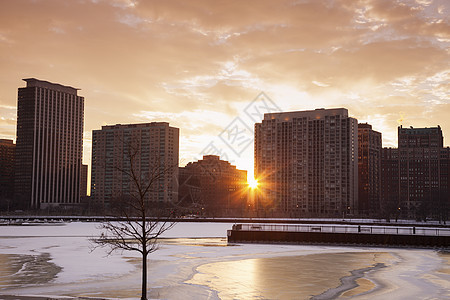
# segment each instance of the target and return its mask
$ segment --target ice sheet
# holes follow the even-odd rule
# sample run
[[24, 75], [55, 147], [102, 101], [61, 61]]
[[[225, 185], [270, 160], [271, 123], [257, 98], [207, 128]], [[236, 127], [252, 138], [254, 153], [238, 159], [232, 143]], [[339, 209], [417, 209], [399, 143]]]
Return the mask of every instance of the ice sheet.
[[[437, 269], [442, 269], [443, 260], [434, 250], [426, 250], [315, 246], [246, 244], [242, 245], [226, 245], [226, 230], [231, 228], [232, 224], [220, 223], [179, 223], [166, 234], [160, 245], [160, 249], [149, 256], [149, 275], [148, 284], [150, 297], [157, 299], [186, 299], [188, 294], [188, 299], [218, 299], [220, 292], [218, 287], [192, 280], [202, 270], [215, 271], [214, 267], [205, 267], [220, 262], [238, 262], [251, 259], [306, 256], [310, 254], [361, 253], [388, 253], [397, 259], [384, 262], [390, 267], [368, 274], [364, 277], [376, 287], [371, 293], [373, 297], [396, 299], [415, 299], [414, 295], [433, 296], [437, 299], [448, 296], [450, 277], [448, 273], [436, 273]], [[140, 290], [140, 261], [138, 253], [129, 252], [117, 253], [107, 256], [102, 248], [90, 251], [89, 237], [99, 235], [98, 224], [92, 223], [69, 223], [64, 225], [14, 226], [0, 226], [0, 259], [8, 254], [37, 256], [45, 254], [50, 258], [50, 262], [62, 268], [55, 278], [46, 283], [32, 284], [25, 282], [20, 286], [3, 285], [0, 289], [0, 294], [78, 296], [138, 299]], [[220, 274], [205, 274], [209, 276], [220, 276]]]

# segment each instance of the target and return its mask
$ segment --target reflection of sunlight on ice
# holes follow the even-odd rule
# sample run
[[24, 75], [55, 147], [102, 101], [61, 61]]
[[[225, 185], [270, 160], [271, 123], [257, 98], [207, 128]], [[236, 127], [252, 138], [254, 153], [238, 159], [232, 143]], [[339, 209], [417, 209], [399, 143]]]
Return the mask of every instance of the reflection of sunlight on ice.
[[221, 274], [223, 274], [225, 278], [229, 278], [234, 284], [233, 292], [239, 295], [243, 295], [243, 298], [248, 298], [253, 295], [254, 291], [254, 287], [253, 283], [255, 282], [255, 259], [246, 259], [248, 260], [238, 261], [236, 264], [235, 268], [228, 268], [226, 267], [223, 269]]
[[[341, 285], [340, 279], [350, 275], [352, 270], [356, 270], [371, 267], [377, 262], [385, 262], [394, 258], [388, 253], [327, 253], [293, 256], [286, 256], [267, 258], [259, 258], [225, 261], [207, 264], [198, 267], [195, 275], [185, 283], [206, 286], [217, 291], [221, 299], [248, 299], [252, 298], [285, 299], [304, 299], [309, 298], [313, 295], [319, 295], [330, 289], [335, 289]], [[375, 288], [376, 284], [367, 278], [356, 279], [356, 287], [345, 285], [344, 290], [348, 288], [347, 295], [354, 296], [365, 293]], [[317, 272], [317, 270], [328, 270], [325, 272]]]
[[450, 275], [450, 253], [446, 252], [438, 252], [439, 257], [442, 259], [443, 259], [444, 263], [442, 264], [442, 268], [441, 268], [438, 270], [437, 271], [441, 273], [448, 274]]
[[215, 290], [220, 291], [220, 298], [235, 298], [248, 299], [258, 297], [260, 294], [255, 287], [256, 274], [255, 259], [248, 259], [244, 260], [227, 262], [221, 262], [212, 264], [208, 264], [198, 267], [198, 273], [191, 279], [185, 283], [208, 286], [213, 286]]

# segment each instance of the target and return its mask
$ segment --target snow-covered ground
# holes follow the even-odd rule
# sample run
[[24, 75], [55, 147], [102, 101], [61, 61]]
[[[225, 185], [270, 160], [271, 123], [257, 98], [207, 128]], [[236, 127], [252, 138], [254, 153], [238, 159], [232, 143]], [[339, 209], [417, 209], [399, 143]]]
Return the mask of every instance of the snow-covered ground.
[[[341, 295], [364, 299], [450, 299], [450, 256], [432, 250], [283, 245], [264, 245], [260, 244], [226, 245], [226, 231], [233, 225], [225, 223], [179, 223], [165, 235], [159, 250], [149, 256], [149, 297], [157, 299], [243, 299], [249, 298], [308, 299], [315, 295], [317, 299], [324, 299], [330, 295], [339, 295], [338, 291], [345, 290]], [[78, 222], [52, 225], [18, 226], [0, 226], [0, 295], [51, 295], [80, 297], [125, 298], [138, 299], [140, 290], [140, 262], [138, 253], [129, 252], [117, 253], [107, 256], [103, 249], [93, 249], [88, 239], [99, 235], [98, 224]]]

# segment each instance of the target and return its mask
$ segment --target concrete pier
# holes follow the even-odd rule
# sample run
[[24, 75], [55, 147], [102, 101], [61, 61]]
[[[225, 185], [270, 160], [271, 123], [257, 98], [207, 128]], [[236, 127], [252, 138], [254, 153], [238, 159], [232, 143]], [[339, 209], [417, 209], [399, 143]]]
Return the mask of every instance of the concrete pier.
[[450, 248], [450, 229], [446, 228], [420, 227], [405, 227], [401, 226], [395, 227], [355, 225], [346, 226], [334, 225], [306, 225], [298, 224], [294, 225], [270, 224], [234, 224], [232, 230], [227, 231], [228, 242], [233, 243], [281, 243], [304, 244], [324, 244], [341, 245], [400, 246], [431, 247]]

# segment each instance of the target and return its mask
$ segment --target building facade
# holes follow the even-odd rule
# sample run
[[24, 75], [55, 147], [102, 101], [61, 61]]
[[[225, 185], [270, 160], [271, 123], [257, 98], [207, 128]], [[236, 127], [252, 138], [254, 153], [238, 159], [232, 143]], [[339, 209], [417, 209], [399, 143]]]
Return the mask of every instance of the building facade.
[[256, 208], [262, 216], [278, 215], [283, 216], [342, 216], [356, 213], [358, 209], [358, 147], [357, 143], [358, 127], [357, 120], [348, 116], [347, 109], [340, 108], [336, 109], [318, 109], [310, 111], [303, 111], [265, 114], [262, 122], [255, 124], [255, 175], [259, 183]]
[[32, 78], [24, 79], [27, 83], [26, 87], [19, 88], [18, 94], [16, 153], [15, 200], [18, 204], [26, 208], [39, 209], [44, 209], [48, 207], [70, 207], [79, 203], [80, 172], [82, 161], [82, 153], [84, 114], [84, 98], [77, 95], [77, 89], [72, 87], [48, 82]]
[[[143, 184], [154, 181], [149, 192], [147, 193], [146, 200], [158, 203], [169, 204], [177, 201], [178, 183], [179, 129], [171, 126], [165, 122], [152, 122], [152, 123], [103, 126], [101, 130], [93, 130], [91, 182], [91, 198], [94, 203], [101, 208], [109, 208], [113, 201], [119, 201], [137, 191], [131, 181], [130, 172], [132, 171], [143, 180]], [[162, 177], [156, 174], [163, 174]]]
[[381, 133], [373, 130], [371, 125], [366, 123], [364, 124], [358, 124], [358, 208], [360, 216], [371, 216], [375, 217], [379, 215], [380, 211], [381, 183], [381, 160], [382, 138]]
[[422, 128], [403, 128], [401, 125], [398, 129], [398, 149], [392, 148], [383, 149], [382, 164], [383, 179], [382, 184], [384, 206], [390, 215], [394, 214], [406, 218], [426, 219], [428, 217], [446, 221], [449, 203], [449, 195], [448, 148], [443, 148], [443, 135], [440, 127]]
[[0, 139], [0, 210], [8, 210], [11, 208], [12, 202], [14, 195], [14, 178], [15, 148], [16, 146], [13, 141], [14, 140]]
[[398, 218], [401, 212], [400, 203], [400, 186], [399, 182], [400, 178], [399, 176], [400, 169], [399, 150], [396, 148], [382, 148], [381, 153], [381, 200], [380, 204], [381, 208], [380, 211], [383, 217], [390, 218], [394, 217]]
[[211, 155], [205, 155], [202, 160], [188, 163], [185, 167], [180, 167], [179, 180], [179, 208], [185, 212], [192, 214], [206, 216], [240, 216], [244, 215], [247, 204], [248, 189], [247, 180], [247, 171], [238, 169], [226, 161], [220, 160], [219, 156]]
[[88, 188], [88, 165], [82, 164], [81, 168], [80, 177], [80, 198], [85, 197], [87, 196]]

